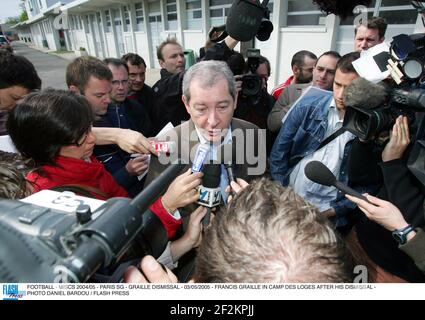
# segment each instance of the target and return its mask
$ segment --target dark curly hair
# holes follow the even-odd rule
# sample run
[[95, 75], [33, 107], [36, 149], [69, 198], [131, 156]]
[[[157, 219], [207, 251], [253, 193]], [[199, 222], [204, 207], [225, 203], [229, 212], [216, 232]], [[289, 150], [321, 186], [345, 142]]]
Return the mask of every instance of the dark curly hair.
[[7, 128], [11, 138], [18, 151], [25, 157], [33, 159], [36, 166], [42, 166], [46, 164], [55, 165], [55, 159], [62, 147], [73, 144], [86, 133], [92, 124], [93, 118], [92, 111], [88, 102], [84, 97], [76, 95], [69, 91], [46, 89], [29, 95], [11, 111], [7, 123]]
[[353, 15], [353, 10], [356, 6], [361, 5], [367, 6], [371, 4], [371, 0], [356, 0], [344, 1], [338, 0], [340, 1], [334, 0], [313, 0], [313, 3], [317, 5], [321, 11], [327, 14], [331, 14], [332, 13], [339, 16], [342, 19], [344, 19], [352, 15]]
[[29, 91], [38, 90], [41, 88], [41, 80], [38, 75], [32, 63], [26, 58], [22, 56], [15, 55], [9, 52], [0, 49], [0, 89], [3, 89], [15, 86], [19, 86], [28, 89]]

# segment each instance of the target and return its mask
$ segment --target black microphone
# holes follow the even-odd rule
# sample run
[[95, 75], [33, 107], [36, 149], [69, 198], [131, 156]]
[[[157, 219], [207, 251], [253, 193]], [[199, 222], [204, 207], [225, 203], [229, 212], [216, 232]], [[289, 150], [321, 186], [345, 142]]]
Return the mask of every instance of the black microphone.
[[368, 202], [367, 198], [358, 192], [346, 185], [337, 180], [331, 171], [322, 163], [318, 161], [310, 161], [305, 167], [304, 171], [306, 176], [312, 181], [319, 184], [327, 186], [333, 186], [346, 194], [359, 198]]
[[261, 4], [258, 0], [235, 0], [232, 5], [228, 14], [226, 24], [226, 30], [229, 35], [236, 40], [244, 42], [252, 40], [256, 36], [264, 17], [267, 8], [268, 0], [264, 0]]
[[221, 170], [221, 166], [218, 164], [205, 164], [202, 171], [204, 175], [202, 179], [202, 185], [198, 187], [199, 194], [199, 198], [197, 203], [209, 209], [208, 210], [207, 214], [203, 219], [203, 225], [207, 227], [210, 221], [211, 209], [220, 205], [222, 196], [221, 195], [220, 182]]
[[236, 162], [236, 145], [233, 141], [232, 143], [224, 144], [221, 147], [219, 151], [218, 158], [219, 160], [226, 170], [228, 176], [229, 182], [229, 186], [231, 181], [237, 182], [236, 181], [236, 176], [234, 170], [234, 165]]

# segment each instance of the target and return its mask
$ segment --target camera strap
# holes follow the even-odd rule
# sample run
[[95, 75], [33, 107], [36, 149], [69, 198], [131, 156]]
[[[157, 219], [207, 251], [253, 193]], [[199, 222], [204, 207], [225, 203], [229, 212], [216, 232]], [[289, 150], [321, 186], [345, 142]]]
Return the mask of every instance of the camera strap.
[[[318, 151], [336, 138], [345, 132], [346, 132], [346, 128], [342, 127], [340, 128], [331, 134], [331, 135], [324, 139], [316, 149], [314, 152]], [[302, 156], [298, 157], [297, 157], [289, 161], [289, 166], [292, 168], [296, 166], [304, 157]]]
[[323, 140], [315, 151], [315, 152], [319, 150], [325, 146], [339, 136], [345, 132], [346, 132], [346, 129], [343, 127], [340, 128], [334, 132], [329, 136]]

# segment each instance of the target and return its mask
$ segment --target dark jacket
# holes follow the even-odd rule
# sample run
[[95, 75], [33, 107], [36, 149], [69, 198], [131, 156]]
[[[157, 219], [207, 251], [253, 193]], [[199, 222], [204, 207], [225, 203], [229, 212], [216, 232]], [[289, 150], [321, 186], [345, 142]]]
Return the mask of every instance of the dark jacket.
[[[115, 104], [110, 105], [106, 114], [98, 120], [94, 122], [94, 127], [117, 127], [125, 129], [131, 129], [140, 132], [147, 137], [152, 136], [152, 124], [148, 115], [144, 109], [135, 101], [131, 101], [127, 99], [119, 106]], [[130, 197], [135, 197], [143, 188], [144, 181], [139, 181], [137, 177], [129, 174], [125, 167], [131, 156], [116, 145], [112, 144], [110, 145], [97, 145], [94, 149], [94, 154], [97, 158], [113, 176], [116, 181], [129, 193]]]
[[[349, 172], [349, 179], [358, 183], [367, 183], [380, 186], [377, 196], [394, 204], [402, 213], [406, 221], [417, 227], [424, 227], [423, 207], [424, 197], [420, 183], [415, 179], [406, 166], [404, 158], [381, 163], [380, 155], [383, 148], [373, 143], [363, 143], [356, 139], [353, 144], [353, 151], [350, 156], [348, 172]], [[392, 237], [391, 232], [369, 219], [364, 215], [360, 213], [356, 225], [356, 229], [359, 242], [371, 260], [392, 274], [412, 282], [425, 282], [425, 277], [408, 255], [398, 248], [396, 241]]]
[[[185, 71], [182, 71], [176, 74], [172, 74], [165, 69], [161, 69], [161, 79], [155, 83], [153, 87], [155, 103], [153, 115], [154, 129], [156, 135], [167, 123], [171, 122], [175, 127], [188, 120], [190, 117], [186, 110], [186, 109], [182, 100], [182, 85]], [[204, 60], [215, 60], [226, 61], [232, 53], [233, 51], [228, 48], [226, 44], [224, 42], [213, 45], [214, 46], [207, 50]]]
[[[149, 118], [150, 125], [152, 126], [152, 131], [150, 131], [148, 136], [151, 136], [155, 134], [153, 126], [151, 123], [154, 116], [155, 98], [153, 89], [149, 86], [145, 84], [144, 83], [142, 90], [137, 92], [130, 92], [127, 98], [129, 100], [134, 100], [139, 103], [142, 107], [143, 110], [148, 114]], [[149, 129], [149, 128], [145, 125], [143, 129], [144, 130]]]

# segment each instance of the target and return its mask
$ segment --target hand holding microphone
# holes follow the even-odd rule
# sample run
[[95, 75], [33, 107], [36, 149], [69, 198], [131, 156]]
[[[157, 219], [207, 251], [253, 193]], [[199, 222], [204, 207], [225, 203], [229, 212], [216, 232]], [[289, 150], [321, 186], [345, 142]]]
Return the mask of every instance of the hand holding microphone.
[[178, 208], [183, 207], [198, 200], [199, 195], [196, 189], [201, 183], [201, 179], [204, 175], [202, 172], [192, 173], [191, 169], [188, 169], [187, 171], [179, 176], [171, 183], [163, 197], [162, 200], [164, 206], [168, 211], [173, 212], [177, 210]]
[[237, 181], [231, 181], [229, 186], [227, 187], [225, 191], [230, 194], [228, 198], [228, 203], [230, 203], [233, 199], [234, 196], [239, 193], [249, 185], [246, 181], [240, 178], [237, 178]]
[[358, 192], [346, 185], [337, 180], [331, 171], [322, 163], [318, 161], [310, 161], [306, 166], [304, 171], [307, 178], [311, 180], [316, 183], [327, 186], [333, 186], [335, 187], [344, 193], [358, 198], [363, 200], [369, 202], [368, 199]]

